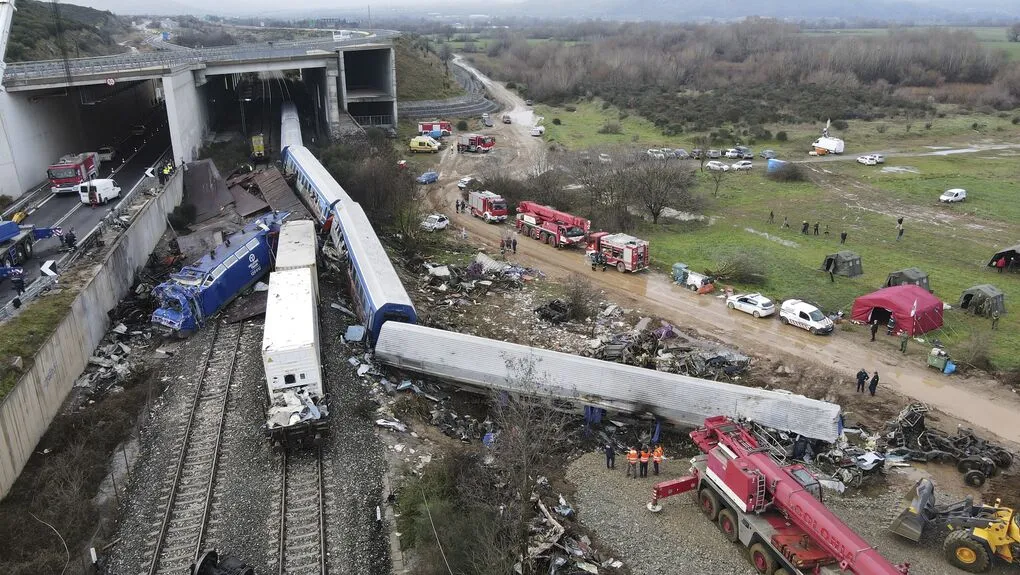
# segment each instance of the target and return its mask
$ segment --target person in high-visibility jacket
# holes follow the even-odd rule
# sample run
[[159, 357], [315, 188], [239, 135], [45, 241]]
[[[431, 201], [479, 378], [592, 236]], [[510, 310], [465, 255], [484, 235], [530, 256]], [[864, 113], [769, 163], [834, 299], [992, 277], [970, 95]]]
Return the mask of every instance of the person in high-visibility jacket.
[[650, 456], [650, 453], [646, 447], [642, 446], [640, 454], [640, 477], [647, 477], [648, 468], [648, 464]]
[[657, 445], [654, 450], [652, 454], [653, 462], [653, 471], [655, 475], [659, 475], [659, 468], [661, 461], [662, 463], [664, 453], [661, 445]]
[[627, 454], [627, 458], [628, 466], [626, 474], [627, 477], [632, 477], [637, 478], [638, 474], [637, 463], [638, 465], [639, 456], [638, 451], [632, 446]]

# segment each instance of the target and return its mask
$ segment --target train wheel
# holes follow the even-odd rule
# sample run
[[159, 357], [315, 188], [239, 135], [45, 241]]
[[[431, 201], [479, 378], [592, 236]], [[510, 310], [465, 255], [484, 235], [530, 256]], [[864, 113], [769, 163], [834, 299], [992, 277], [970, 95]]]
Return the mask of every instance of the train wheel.
[[711, 521], [715, 521], [717, 518], [720, 505], [717, 494], [709, 488], [703, 488], [699, 493], [699, 505], [704, 515]]
[[973, 487], [979, 487], [983, 486], [987, 478], [985, 474], [980, 470], [974, 469], [967, 472], [964, 476], [965, 483]]
[[757, 572], [762, 575], [774, 575], [777, 567], [776, 560], [771, 550], [763, 544], [759, 542], [751, 545], [749, 552], [752, 563]]
[[720, 511], [718, 517], [718, 526], [722, 532], [729, 541], [734, 543], [738, 541], [738, 525], [735, 514], [733, 511], [727, 508]]
[[983, 543], [972, 538], [969, 530], [954, 530], [947, 536], [943, 546], [945, 556], [948, 562], [958, 568], [973, 573], [979, 573], [987, 571], [990, 566], [990, 558], [988, 552]]

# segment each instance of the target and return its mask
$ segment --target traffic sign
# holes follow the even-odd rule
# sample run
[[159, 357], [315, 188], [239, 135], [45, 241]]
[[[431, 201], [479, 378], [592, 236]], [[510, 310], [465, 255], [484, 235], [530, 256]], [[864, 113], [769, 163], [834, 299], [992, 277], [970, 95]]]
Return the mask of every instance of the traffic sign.
[[114, 86], [116, 82], [117, 81], [113, 78], [107, 78], [106, 81], [106, 85], [110, 86]]
[[44, 262], [40, 269], [41, 273], [54, 278], [57, 274], [53, 267], [57, 263], [53, 260], [48, 260]]
[[152, 178], [156, 177], [151, 166], [144, 171], [144, 176], [148, 178]]

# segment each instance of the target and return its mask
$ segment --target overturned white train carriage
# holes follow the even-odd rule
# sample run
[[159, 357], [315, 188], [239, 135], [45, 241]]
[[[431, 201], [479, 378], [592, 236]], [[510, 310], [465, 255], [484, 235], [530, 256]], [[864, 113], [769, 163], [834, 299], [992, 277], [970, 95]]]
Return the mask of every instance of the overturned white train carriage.
[[329, 407], [321, 367], [317, 298], [313, 285], [312, 271], [306, 267], [273, 272], [270, 276], [262, 350], [267, 396], [266, 422], [263, 428], [266, 436], [286, 447], [315, 443], [329, 432]]

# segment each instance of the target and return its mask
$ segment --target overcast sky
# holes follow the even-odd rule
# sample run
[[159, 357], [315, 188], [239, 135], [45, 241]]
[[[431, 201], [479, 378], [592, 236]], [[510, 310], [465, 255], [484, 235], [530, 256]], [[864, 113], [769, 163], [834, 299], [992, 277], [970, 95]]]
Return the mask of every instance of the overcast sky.
[[[278, 0], [217, 0], [213, 2], [197, 0], [65, 0], [65, 3], [83, 5], [120, 14], [134, 14], [150, 12], [158, 12], [189, 13], [199, 15], [210, 13], [235, 13], [239, 15], [250, 15], [257, 14], [269, 16], [282, 13], [293, 13], [297, 11], [320, 11], [367, 14], [369, 5], [374, 12], [382, 13], [400, 7], [412, 7], [420, 12], [434, 6], [439, 9], [461, 6], [458, 12], [462, 11], [463, 2], [459, 3], [452, 0], [427, 0], [423, 3], [410, 0], [366, 0], [362, 1], [340, 0], [298, 0], [282, 3]], [[522, 0], [487, 0], [485, 3], [477, 2], [477, 6], [513, 4]]]

